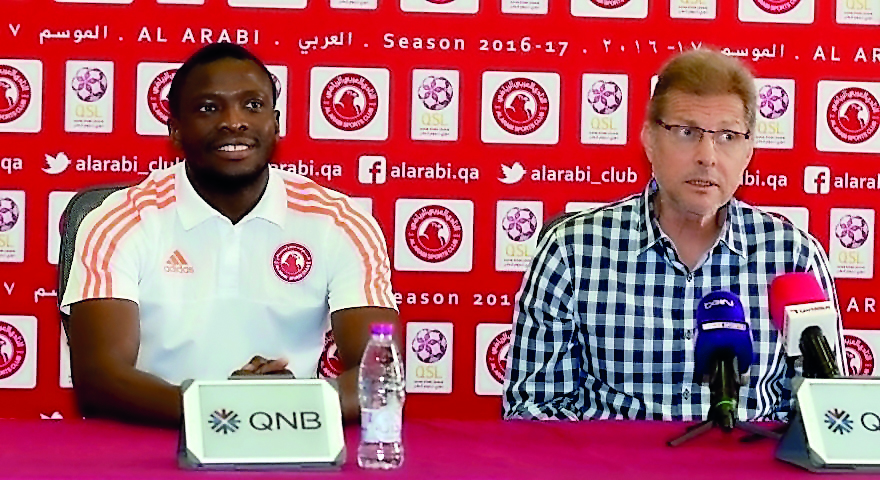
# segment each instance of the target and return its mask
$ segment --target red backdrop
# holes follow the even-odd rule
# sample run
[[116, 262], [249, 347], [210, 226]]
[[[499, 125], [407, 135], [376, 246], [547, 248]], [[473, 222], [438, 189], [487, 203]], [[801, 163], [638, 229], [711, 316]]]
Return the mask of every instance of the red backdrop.
[[[859, 341], [849, 342], [859, 370], [867, 369], [880, 342], [869, 330], [880, 326], [873, 312], [873, 207], [878, 203], [877, 126], [880, 109], [870, 98], [880, 97], [880, 66], [880, 0], [864, 0], [865, 9], [848, 15], [868, 24], [846, 23], [837, 11], [859, 7], [863, 2], [750, 0], [719, 2], [713, 19], [673, 19], [670, 7], [710, 8], [715, 1], [651, 1], [644, 19], [573, 16], [570, 2], [552, 1], [546, 14], [504, 14], [500, 2], [480, 1], [477, 13], [448, 13], [436, 10], [474, 9], [463, 0], [433, 3], [404, 0], [406, 12], [395, 1], [381, 0], [374, 10], [333, 9], [325, 0], [313, 0], [304, 8], [233, 7], [224, 0], [206, 0], [203, 5], [158, 4], [158, 0], [134, 0], [132, 4], [62, 3], [45, 0], [4, 1], [0, 32], [0, 65], [14, 66], [29, 79], [31, 100], [19, 117], [12, 104], [28, 95], [14, 84], [0, 113], [0, 195], [23, 205], [13, 226], [0, 234], [0, 320], [21, 332], [31, 362], [10, 360], [0, 379], [0, 417], [32, 417], [57, 411], [67, 417], [75, 413], [71, 391], [60, 387], [59, 321], [55, 304], [56, 268], [48, 259], [50, 193], [98, 184], [140, 181], [155, 160], [176, 158], [165, 136], [139, 135], [135, 109], [148, 93], [138, 89], [138, 66], [145, 62], [181, 62], [202, 44], [202, 28], [216, 42], [225, 30], [233, 42], [240, 40], [268, 64], [286, 67], [286, 132], [275, 157], [280, 165], [316, 165], [311, 175], [318, 182], [357, 197], [372, 198], [372, 211], [384, 230], [394, 264], [393, 283], [402, 300], [400, 312], [404, 322], [452, 322], [455, 354], [419, 373], [443, 378], [424, 380], [429, 389], [451, 381], [451, 393], [409, 395], [408, 416], [498, 417], [500, 405], [497, 396], [476, 394], [474, 378], [488, 353], [476, 348], [478, 323], [509, 324], [522, 273], [496, 266], [497, 246], [521, 254], [534, 247], [500, 235], [497, 201], [540, 201], [512, 221], [527, 238], [534, 224], [563, 212], [570, 201], [606, 202], [643, 189], [651, 174], [638, 139], [653, 74], [673, 52], [709, 43], [743, 57], [761, 79], [791, 79], [786, 99], [765, 89], [766, 115], [760, 118], [762, 131], [785, 130], [767, 141], [793, 139], [792, 148], [758, 148], [738, 197], [756, 205], [808, 208], [810, 232], [841, 261], [840, 271], [863, 278], [839, 278], [837, 283], [844, 324]], [[349, 131], [333, 127], [316, 103], [329, 77], [358, 71], [377, 88], [379, 111], [366, 128]], [[462, 224], [461, 247], [449, 258], [426, 262], [404, 243], [406, 224], [413, 210], [432, 204], [446, 205]], [[112, 61], [112, 107], [102, 98], [105, 133], [67, 132], [66, 117], [88, 130], [90, 101], [66, 99], [76, 94], [66, 61]], [[506, 79], [519, 77], [542, 86], [547, 99], [526, 86], [525, 115], [547, 111], [547, 121], [524, 122], [525, 135], [505, 133], [488, 103]], [[413, 69], [458, 71], [449, 108], [435, 110], [419, 106], [419, 91], [413, 89]], [[610, 15], [640, 10], [648, 1], [579, 0], [574, 11]], [[86, 158], [106, 160], [138, 159], [137, 172], [81, 171]], [[427, 113], [426, 134], [449, 135], [449, 125], [459, 126], [456, 141], [413, 140], [411, 118]], [[436, 82], [420, 91], [436, 109], [449, 98], [449, 84]], [[582, 113], [602, 138], [617, 138], [620, 144], [582, 143]], [[832, 132], [848, 120], [859, 122], [848, 143]], [[73, 163], [57, 174], [45, 157], [57, 162], [62, 152]], [[518, 163], [526, 170], [519, 183], [501, 169]], [[838, 92], [838, 105], [859, 104], [853, 112], [827, 110]], [[833, 229], [842, 217], [844, 238], [832, 249]], [[21, 60], [37, 60], [42, 79], [35, 76]], [[374, 161], [358, 160], [366, 154], [385, 157], [370, 174]], [[597, 91], [583, 95], [584, 74]], [[851, 86], [862, 88], [871, 95], [845, 94]], [[381, 70], [350, 70], [363, 67], [388, 71], [387, 92]], [[778, 13], [754, 14], [761, 5]], [[545, 172], [556, 169], [561, 181]], [[447, 231], [442, 241], [458, 237]]]

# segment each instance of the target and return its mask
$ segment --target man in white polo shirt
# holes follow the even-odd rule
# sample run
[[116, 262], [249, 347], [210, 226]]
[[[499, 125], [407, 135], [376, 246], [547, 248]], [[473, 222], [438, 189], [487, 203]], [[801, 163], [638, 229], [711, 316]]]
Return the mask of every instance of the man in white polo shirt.
[[375, 220], [344, 195], [318, 185], [303, 176], [268, 168], [279, 133], [279, 112], [274, 109], [277, 93], [270, 73], [260, 61], [241, 46], [215, 43], [200, 50], [177, 71], [169, 95], [171, 140], [187, 159], [174, 167], [154, 172], [141, 184], [115, 193], [85, 218], [77, 234], [76, 251], [62, 307], [70, 309], [69, 335], [74, 389], [84, 414], [114, 416], [142, 422], [177, 425], [181, 417], [179, 382], [188, 379], [223, 379], [232, 374], [270, 374], [289, 371], [299, 378], [314, 376], [321, 353], [328, 315], [345, 370], [338, 379], [344, 417], [349, 420], [358, 416], [356, 371], [372, 322], [399, 323], [390, 283], [390, 267], [384, 237]]

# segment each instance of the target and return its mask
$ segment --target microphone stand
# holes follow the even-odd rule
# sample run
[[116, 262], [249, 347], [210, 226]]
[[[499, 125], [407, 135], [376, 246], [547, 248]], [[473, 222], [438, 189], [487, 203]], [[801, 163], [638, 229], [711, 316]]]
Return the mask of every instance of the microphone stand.
[[671, 447], [679, 446], [685, 442], [703, 434], [715, 427], [719, 427], [724, 433], [729, 433], [736, 429], [743, 431], [749, 434], [745, 439], [752, 439], [756, 437], [763, 437], [778, 440], [782, 437], [780, 433], [761, 428], [747, 422], [739, 421], [737, 417], [737, 405], [738, 391], [741, 385], [738, 381], [739, 376], [735, 370], [733, 358], [715, 359], [713, 372], [709, 381], [711, 406], [706, 420], [686, 428], [683, 434], [668, 441], [667, 445]]

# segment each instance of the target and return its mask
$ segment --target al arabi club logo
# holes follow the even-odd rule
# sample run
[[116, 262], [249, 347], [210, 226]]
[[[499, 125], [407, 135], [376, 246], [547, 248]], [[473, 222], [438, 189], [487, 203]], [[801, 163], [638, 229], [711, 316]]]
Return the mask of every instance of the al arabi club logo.
[[10, 378], [14, 374], [23, 366], [27, 352], [27, 349], [24, 337], [14, 326], [6, 322], [0, 321], [0, 379]]
[[0, 123], [9, 123], [16, 120], [22, 116], [27, 109], [31, 101], [32, 91], [31, 85], [23, 73], [15, 67], [8, 65], [0, 65]]
[[828, 429], [835, 433], [843, 434], [850, 433], [854, 427], [850, 414], [843, 410], [835, 409], [831, 409], [826, 412], [824, 422], [828, 425]]
[[504, 130], [515, 135], [527, 135], [535, 131], [542, 126], [548, 117], [550, 105], [547, 93], [542, 86], [535, 81], [527, 78], [518, 77], [506, 81], [497, 89], [492, 99], [492, 111], [497, 124]]
[[462, 244], [463, 232], [461, 222], [454, 212], [444, 206], [436, 205], [429, 205], [421, 208], [412, 214], [406, 225], [406, 243], [413, 255], [426, 262], [435, 263], [444, 261], [453, 256]]
[[327, 83], [322, 91], [320, 100], [322, 113], [327, 121], [336, 128], [345, 131], [355, 131], [363, 128], [373, 120], [378, 112], [379, 102], [378, 92], [372, 83], [364, 76], [352, 73], [344, 73], [336, 76]]
[[602, 8], [611, 9], [618, 8], [623, 6], [630, 2], [630, 0], [591, 0], [592, 3], [597, 6]]
[[783, 14], [788, 12], [795, 8], [802, 0], [754, 0], [755, 5], [765, 12], [772, 14]]
[[209, 418], [210, 429], [215, 432], [224, 434], [233, 433], [239, 429], [239, 425], [241, 421], [238, 417], [238, 414], [233, 411], [224, 409], [220, 409], [212, 413]]
[[338, 351], [332, 330], [328, 330], [325, 334], [323, 351], [318, 366], [318, 375], [327, 378], [337, 378], [343, 371], [343, 365], [338, 355]]
[[835, 137], [844, 142], [850, 144], [862, 143], [872, 138], [880, 127], [880, 103], [871, 93], [864, 89], [856, 87], [850, 87], [841, 90], [833, 96], [829, 103], [826, 114], [828, 126]]
[[168, 98], [168, 93], [175, 73], [178, 69], [170, 69], [158, 74], [152, 81], [147, 92], [147, 103], [150, 111], [155, 118], [162, 124], [167, 124], [170, 114], [170, 108]]
[[874, 371], [874, 355], [872, 350], [866, 342], [857, 336], [851, 335], [844, 335], [846, 357], [849, 375], [855, 376], [858, 375], [872, 375]]
[[488, 347], [486, 355], [486, 364], [491, 375], [498, 383], [503, 383], [507, 366], [507, 359], [510, 346], [511, 330], [504, 330], [493, 338]]
[[294, 283], [300, 281], [306, 277], [312, 268], [313, 258], [309, 250], [304, 246], [298, 243], [288, 243], [278, 248], [273, 257], [273, 264], [274, 270], [278, 277], [289, 283]]

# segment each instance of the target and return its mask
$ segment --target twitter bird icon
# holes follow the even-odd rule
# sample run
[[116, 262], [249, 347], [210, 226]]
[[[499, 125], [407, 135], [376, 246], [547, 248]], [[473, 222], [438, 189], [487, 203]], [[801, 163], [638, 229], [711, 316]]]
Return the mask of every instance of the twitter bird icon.
[[525, 171], [524, 167], [519, 162], [515, 162], [512, 166], [507, 166], [502, 163], [501, 168], [503, 177], [497, 179], [501, 182], [507, 184], [513, 184], [519, 182], [523, 178]]
[[65, 171], [71, 162], [70, 160], [64, 152], [60, 152], [54, 156], [47, 154], [45, 154], [46, 167], [42, 168], [44, 172], [52, 175], [59, 174]]

